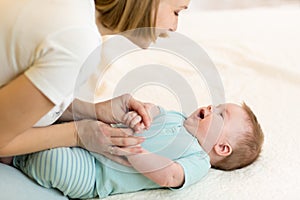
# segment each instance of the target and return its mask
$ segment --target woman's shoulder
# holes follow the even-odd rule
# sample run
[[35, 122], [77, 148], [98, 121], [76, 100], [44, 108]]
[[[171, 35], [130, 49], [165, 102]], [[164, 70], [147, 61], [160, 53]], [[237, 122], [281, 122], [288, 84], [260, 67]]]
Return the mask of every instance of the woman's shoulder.
[[93, 1], [89, 0], [81, 1], [83, 0], [42, 0], [44, 1], [36, 0], [27, 0], [23, 1], [7, 1], [1, 9], [5, 9], [5, 19], [7, 19], [6, 23], [8, 27], [7, 30], [11, 30], [17, 33], [24, 33], [16, 35], [21, 35], [26, 34], [22, 38], [24, 39], [32, 37], [39, 38], [53, 33], [62, 30], [76, 28], [90, 29], [92, 31], [98, 32], [97, 27], [95, 23], [95, 7]]

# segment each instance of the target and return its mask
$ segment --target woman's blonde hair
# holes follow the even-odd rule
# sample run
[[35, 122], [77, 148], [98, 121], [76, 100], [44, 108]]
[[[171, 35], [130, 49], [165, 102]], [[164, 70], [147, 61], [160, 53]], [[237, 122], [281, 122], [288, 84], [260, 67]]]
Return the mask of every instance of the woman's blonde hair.
[[[130, 30], [135, 30], [135, 36], [141, 37], [146, 39], [150, 39], [151, 41], [155, 41], [156, 39], [155, 29], [154, 28], [156, 24], [156, 17], [159, 4], [160, 0], [95, 0], [95, 6], [97, 11], [101, 14], [99, 15], [100, 19], [99, 20], [104, 27], [118, 33], [124, 32]], [[147, 29], [141, 29], [145, 27]]]

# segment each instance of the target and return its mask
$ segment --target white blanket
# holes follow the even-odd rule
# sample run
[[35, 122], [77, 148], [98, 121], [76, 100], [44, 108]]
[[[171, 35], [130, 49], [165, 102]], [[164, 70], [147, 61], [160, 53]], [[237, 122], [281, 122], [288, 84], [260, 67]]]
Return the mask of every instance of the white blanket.
[[[299, 159], [300, 151], [300, 111], [299, 107], [300, 97], [300, 7], [296, 8], [257, 9], [238, 11], [198, 12], [192, 12], [181, 15], [178, 32], [187, 36], [204, 48], [218, 69], [225, 89], [226, 101], [238, 103], [245, 101], [255, 112], [265, 134], [265, 141], [262, 153], [258, 161], [249, 167], [231, 172], [224, 172], [211, 169], [208, 175], [200, 182], [182, 191], [174, 192], [167, 190], [159, 190], [143, 191], [134, 193], [117, 195], [106, 198], [108, 200], [121, 200], [156, 199], [171, 200], [188, 199], [195, 200], [204, 199], [297, 199], [300, 191], [300, 163]], [[103, 99], [110, 97], [119, 80], [148, 56], [145, 52], [139, 56], [127, 61], [117, 62], [107, 71], [106, 79], [98, 91], [98, 95]], [[169, 109], [180, 109], [178, 101], [170, 91], [159, 86], [146, 86], [135, 91], [134, 96], [141, 100], [153, 102]], [[202, 84], [197, 84], [197, 75], [184, 66], [183, 62], [168, 59], [166, 53], [157, 54], [157, 59], [164, 63], [184, 76], [195, 90], [199, 106], [211, 103], [205, 88]]]

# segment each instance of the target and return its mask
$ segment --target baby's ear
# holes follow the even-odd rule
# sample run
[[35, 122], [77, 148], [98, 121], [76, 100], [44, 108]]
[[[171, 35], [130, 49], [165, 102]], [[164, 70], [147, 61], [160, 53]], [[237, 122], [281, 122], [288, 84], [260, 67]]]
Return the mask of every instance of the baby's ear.
[[217, 143], [214, 147], [214, 149], [217, 155], [224, 157], [226, 157], [230, 155], [231, 155], [232, 151], [232, 148], [230, 144], [228, 143]]

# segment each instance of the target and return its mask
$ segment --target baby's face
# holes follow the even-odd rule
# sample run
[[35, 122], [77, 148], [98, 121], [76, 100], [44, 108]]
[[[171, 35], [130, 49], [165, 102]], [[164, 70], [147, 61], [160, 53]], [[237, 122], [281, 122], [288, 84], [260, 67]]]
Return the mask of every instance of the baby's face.
[[226, 104], [221, 104], [215, 107], [213, 106], [202, 107], [198, 109], [187, 118], [184, 123], [185, 128], [193, 135], [197, 138], [200, 144], [206, 151], [210, 151], [212, 147], [216, 144], [219, 139], [225, 137], [232, 146], [235, 140], [236, 141], [238, 134], [246, 131], [247, 126], [246, 125], [247, 114], [241, 106], [235, 104]]

